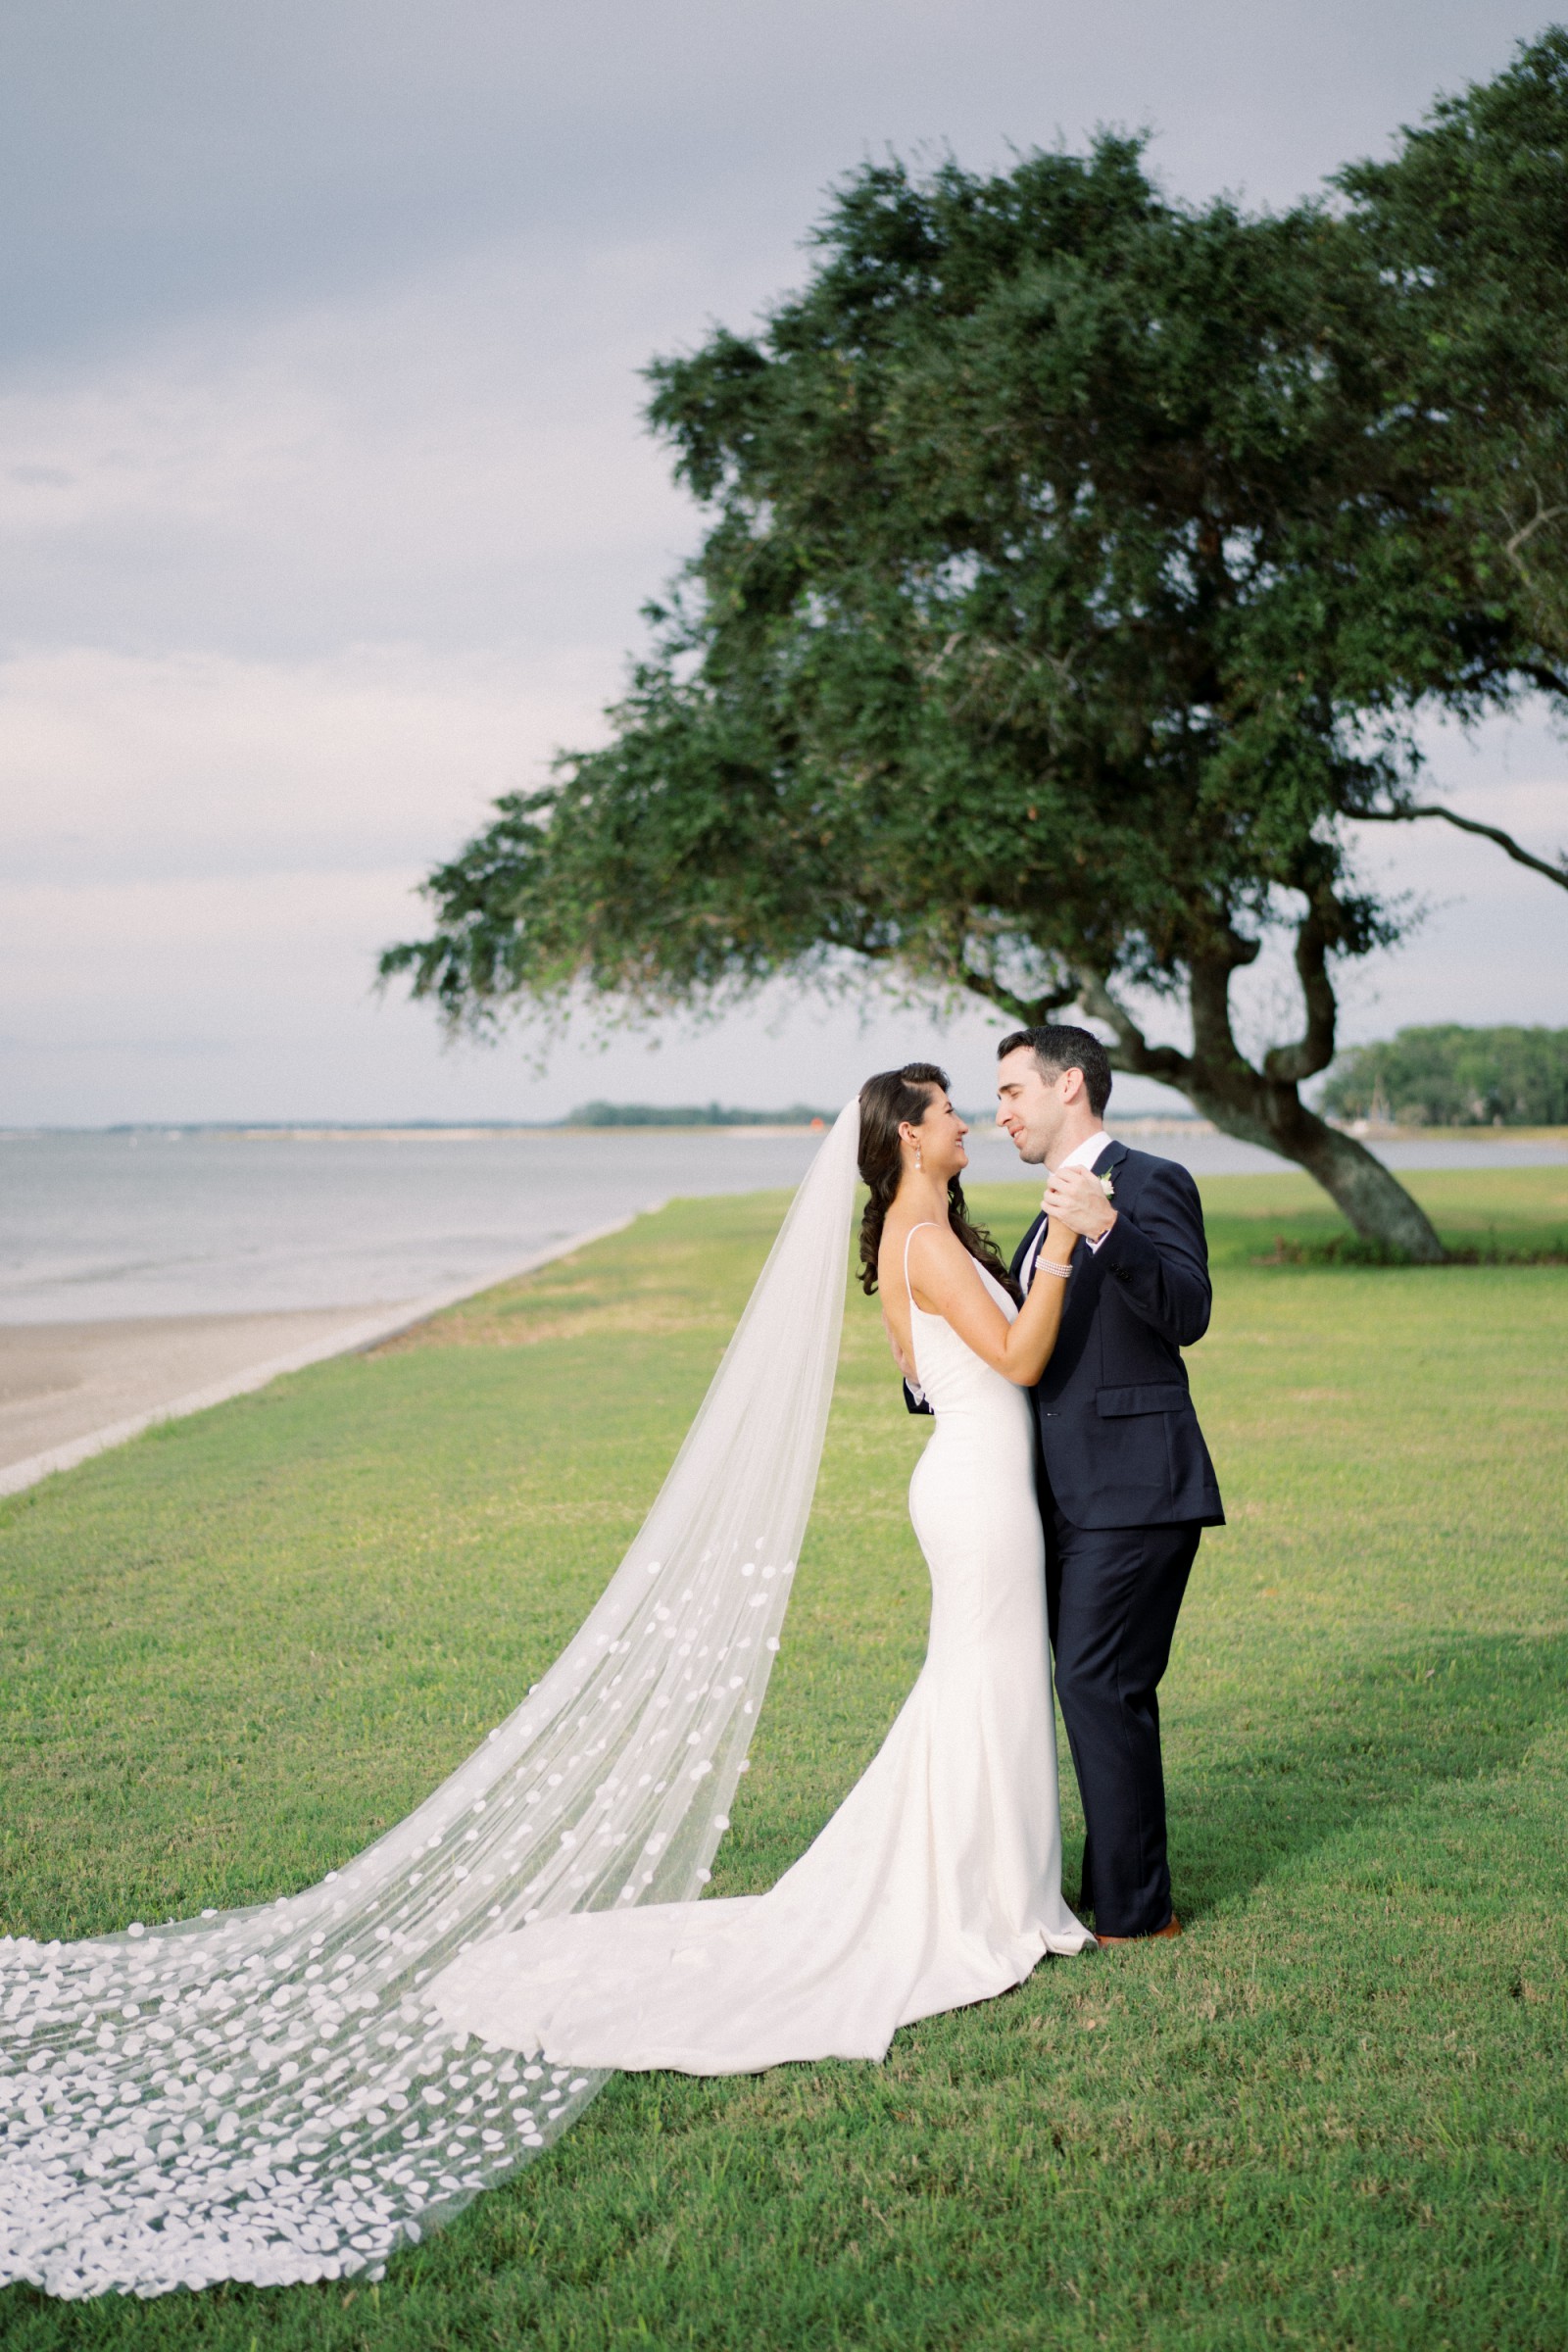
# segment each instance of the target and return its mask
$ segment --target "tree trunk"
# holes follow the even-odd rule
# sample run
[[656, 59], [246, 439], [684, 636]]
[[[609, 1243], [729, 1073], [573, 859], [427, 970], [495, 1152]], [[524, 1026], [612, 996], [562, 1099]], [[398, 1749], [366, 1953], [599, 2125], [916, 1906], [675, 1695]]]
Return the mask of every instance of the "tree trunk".
[[1237, 1100], [1244, 1090], [1202, 1067], [1194, 1059], [1184, 1092], [1222, 1131], [1275, 1152], [1300, 1165], [1327, 1191], [1360, 1237], [1425, 1264], [1443, 1263], [1446, 1252], [1425, 1212], [1390, 1169], [1360, 1143], [1329, 1125], [1302, 1103], [1294, 1085], [1263, 1079], [1245, 1064], [1248, 1100]]
[[1308, 1012], [1307, 1034], [1299, 1045], [1272, 1052], [1261, 1071], [1247, 1060], [1236, 1044], [1228, 1007], [1232, 971], [1256, 956], [1255, 943], [1233, 936], [1189, 966], [1194, 1051], [1151, 1045], [1099, 974], [1080, 971], [1081, 1002], [1091, 1015], [1104, 1020], [1116, 1031], [1115, 1066], [1173, 1085], [1225, 1133], [1276, 1152], [1303, 1167], [1329, 1194], [1360, 1237], [1421, 1264], [1443, 1263], [1446, 1253], [1426, 1213], [1388, 1168], [1357, 1141], [1330, 1126], [1300, 1101], [1299, 1080], [1327, 1066], [1334, 1047], [1334, 1000], [1326, 975], [1325, 939], [1309, 918], [1302, 928], [1298, 956]]

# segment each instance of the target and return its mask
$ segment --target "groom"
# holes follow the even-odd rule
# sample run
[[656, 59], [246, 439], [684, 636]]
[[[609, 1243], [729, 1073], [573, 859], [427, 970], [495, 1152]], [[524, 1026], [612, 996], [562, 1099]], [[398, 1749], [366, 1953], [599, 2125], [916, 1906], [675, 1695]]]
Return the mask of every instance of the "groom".
[[1198, 1188], [1183, 1166], [1114, 1142], [1102, 1124], [1112, 1077], [1104, 1047], [1083, 1027], [1054, 1025], [1015, 1031], [999, 1045], [998, 1118], [1025, 1161], [1049, 1170], [1044, 1208], [1021, 1242], [1010, 1270], [1026, 1293], [1049, 1219], [1058, 1219], [1084, 1238], [1072, 1260], [1058, 1343], [1033, 1396], [1039, 1438], [1050, 1628], [1057, 1691], [1087, 1819], [1079, 1909], [1091, 1913], [1102, 1943], [1182, 1933], [1172, 1908], [1156, 1693], [1202, 1527], [1224, 1523], [1213, 1468], [1190, 1398], [1180, 1349], [1203, 1337], [1212, 1301]]

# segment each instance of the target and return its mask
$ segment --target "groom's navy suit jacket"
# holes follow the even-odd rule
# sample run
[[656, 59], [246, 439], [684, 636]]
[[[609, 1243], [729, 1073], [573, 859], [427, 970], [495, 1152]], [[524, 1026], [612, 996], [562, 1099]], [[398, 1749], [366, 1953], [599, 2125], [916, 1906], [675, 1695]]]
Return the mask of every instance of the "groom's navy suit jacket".
[[[1223, 1522], [1223, 1509], [1211, 1461], [1193, 1406], [1180, 1349], [1203, 1337], [1212, 1304], [1204, 1231], [1197, 1186], [1180, 1164], [1112, 1143], [1096, 1162], [1095, 1174], [1110, 1176], [1116, 1220], [1097, 1252], [1082, 1244], [1074, 1254], [1055, 1349], [1032, 1395], [1046, 1477], [1056, 1508], [1070, 1524], [1086, 1529]], [[1036, 1218], [1011, 1260], [1016, 1279], [1044, 1218]]]

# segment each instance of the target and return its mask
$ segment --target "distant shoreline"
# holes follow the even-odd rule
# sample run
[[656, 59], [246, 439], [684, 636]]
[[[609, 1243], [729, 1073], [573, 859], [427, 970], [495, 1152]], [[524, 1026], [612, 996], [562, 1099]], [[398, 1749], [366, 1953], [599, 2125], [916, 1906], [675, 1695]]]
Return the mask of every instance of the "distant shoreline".
[[[175, 1140], [192, 1137], [263, 1142], [462, 1142], [514, 1137], [663, 1134], [688, 1136], [763, 1137], [804, 1136], [823, 1130], [809, 1121], [774, 1121], [754, 1115], [740, 1118], [521, 1121], [285, 1122], [181, 1121], [120, 1122], [105, 1126], [0, 1125], [0, 1143], [64, 1137]], [[1358, 1121], [1329, 1123], [1366, 1143], [1558, 1144], [1568, 1142], [1568, 1126], [1374, 1126]], [[1110, 1116], [1112, 1130], [1125, 1138], [1159, 1135], [1207, 1136], [1222, 1132], [1200, 1115], [1172, 1111]], [[968, 1111], [970, 1126], [990, 1128], [991, 1112]]]
[[756, 1121], [674, 1121], [580, 1122], [567, 1119], [554, 1122], [500, 1121], [366, 1123], [338, 1122], [197, 1122], [154, 1121], [94, 1127], [41, 1126], [0, 1127], [0, 1141], [70, 1137], [174, 1141], [187, 1137], [241, 1141], [447, 1141], [489, 1140], [506, 1137], [666, 1134], [731, 1136], [807, 1135], [814, 1131], [809, 1124]]

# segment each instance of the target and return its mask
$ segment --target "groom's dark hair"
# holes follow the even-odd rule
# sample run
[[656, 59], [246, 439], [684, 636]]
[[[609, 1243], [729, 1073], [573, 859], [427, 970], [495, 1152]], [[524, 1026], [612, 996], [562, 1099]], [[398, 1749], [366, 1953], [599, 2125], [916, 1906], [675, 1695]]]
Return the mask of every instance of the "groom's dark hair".
[[1097, 1117], [1103, 1113], [1111, 1093], [1112, 1073], [1108, 1055], [1102, 1043], [1084, 1027], [1068, 1024], [1049, 1024], [1016, 1030], [1004, 1038], [997, 1049], [999, 1059], [1023, 1047], [1032, 1051], [1045, 1076], [1054, 1079], [1073, 1066], [1082, 1070], [1091, 1105]]

